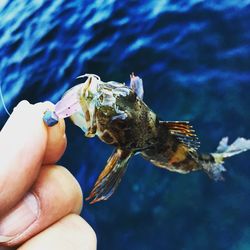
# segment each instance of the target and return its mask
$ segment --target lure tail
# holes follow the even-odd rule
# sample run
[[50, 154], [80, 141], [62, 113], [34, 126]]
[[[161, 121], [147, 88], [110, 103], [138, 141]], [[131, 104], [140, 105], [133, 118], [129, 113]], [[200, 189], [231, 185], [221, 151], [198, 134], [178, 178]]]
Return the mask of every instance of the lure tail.
[[210, 156], [214, 160], [208, 160], [209, 156], [207, 155], [205, 156], [201, 156], [201, 161], [202, 167], [207, 174], [212, 178], [217, 181], [218, 180], [223, 180], [222, 172], [226, 171], [226, 170], [223, 165], [225, 158], [226, 158], [239, 154], [248, 150], [250, 150], [250, 140], [248, 140], [244, 138], [237, 138], [232, 144], [228, 145], [228, 137], [224, 137], [220, 142], [215, 153], [212, 153]]

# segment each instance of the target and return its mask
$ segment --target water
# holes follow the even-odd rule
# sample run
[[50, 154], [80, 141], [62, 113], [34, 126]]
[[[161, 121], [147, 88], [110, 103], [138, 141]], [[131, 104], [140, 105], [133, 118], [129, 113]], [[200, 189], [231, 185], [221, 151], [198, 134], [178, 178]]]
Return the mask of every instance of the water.
[[[250, 1], [146, 1], [126, 1], [102, 0], [88, 1], [66, 0], [49, 1], [41, 0], [5, 1], [0, 2], [0, 53], [1, 59], [0, 70], [6, 104], [10, 110], [22, 99], [26, 99], [33, 103], [46, 100], [57, 101], [66, 89], [74, 85], [76, 76], [86, 73], [95, 73], [105, 80], [128, 82], [130, 72], [136, 72], [145, 82], [145, 102], [165, 120], [191, 120], [195, 127], [201, 142], [203, 151], [213, 151], [222, 137], [227, 135], [232, 140], [239, 136], [250, 137], [249, 129], [250, 85]], [[226, 166], [228, 170], [225, 174], [226, 182], [215, 183], [202, 173], [183, 175], [168, 172], [153, 166], [138, 156], [131, 161], [128, 171], [116, 193], [108, 201], [91, 206], [86, 203], [82, 214], [93, 227], [97, 233], [99, 249], [133, 249], [137, 250], [166, 249], [177, 250], [216, 249], [245, 250], [250, 248], [250, 173], [249, 152], [227, 161]], [[81, 184], [85, 197], [89, 193], [96, 178], [113, 149], [97, 140], [84, 138], [80, 130], [67, 121], [68, 148], [60, 163], [69, 168]], [[1, 105], [1, 128], [7, 118]]]

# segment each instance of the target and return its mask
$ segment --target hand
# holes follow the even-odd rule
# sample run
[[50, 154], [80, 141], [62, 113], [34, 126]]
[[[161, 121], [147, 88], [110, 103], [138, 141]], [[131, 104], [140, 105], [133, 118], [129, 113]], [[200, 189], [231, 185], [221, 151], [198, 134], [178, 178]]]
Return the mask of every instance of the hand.
[[[62, 155], [66, 147], [65, 125], [63, 120], [53, 127], [49, 128], [43, 123], [42, 117], [44, 112], [47, 108], [51, 108], [51, 104], [43, 103], [32, 105], [26, 101], [22, 101], [15, 109], [0, 133], [0, 245], [5, 246], [19, 246], [18, 250], [61, 249], [73, 250], [84, 249], [96, 249], [96, 237], [92, 228], [79, 215], [82, 208], [82, 193], [79, 185], [73, 176], [65, 168], [55, 164]], [[0, 249], [11, 249], [9, 248], [4, 248], [0, 246]]]

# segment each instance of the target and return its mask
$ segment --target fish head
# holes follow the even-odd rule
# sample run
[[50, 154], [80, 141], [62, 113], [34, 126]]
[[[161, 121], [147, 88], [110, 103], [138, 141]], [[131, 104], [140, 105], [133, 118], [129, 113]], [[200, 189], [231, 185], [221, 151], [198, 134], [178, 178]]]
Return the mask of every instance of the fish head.
[[87, 80], [83, 83], [79, 94], [80, 98], [80, 103], [83, 110], [85, 114], [85, 117], [88, 121], [88, 116], [92, 117], [94, 118], [97, 109], [105, 115], [115, 115], [119, 114], [118, 106], [121, 101], [121, 97], [125, 97], [131, 94], [131, 90], [127, 87], [126, 87], [124, 83], [120, 83], [112, 81], [106, 82], [101, 81], [99, 77], [93, 74], [86, 74], [79, 77], [87, 77]]
[[[89, 137], [93, 137], [97, 134], [99, 137], [101, 132], [99, 130], [102, 128], [97, 124], [101, 125], [98, 121], [98, 116], [102, 121], [102, 125], [105, 119], [106, 123], [113, 118], [124, 114], [124, 111], [120, 110], [120, 106], [124, 106], [123, 102], [123, 98], [131, 94], [131, 90], [123, 84], [111, 81], [107, 82], [102, 82], [98, 76], [93, 74], [85, 74], [77, 78], [85, 80], [83, 82], [73, 87], [66, 92], [62, 98], [56, 105], [56, 115], [60, 118], [70, 117], [74, 124], [81, 128], [85, 132], [85, 136]], [[105, 131], [105, 128], [101, 129]]]
[[85, 132], [86, 137], [91, 137], [97, 134], [100, 137], [105, 129], [105, 125], [104, 127], [100, 126], [99, 119], [103, 120], [101, 121], [102, 125], [105, 124], [107, 125], [113, 117], [125, 112], [119, 110], [119, 106], [118, 104], [121, 96], [127, 96], [132, 91], [123, 84], [112, 81], [106, 82], [101, 81], [99, 77], [91, 74], [80, 76], [83, 77], [87, 77], [86, 81], [82, 85], [79, 94], [81, 108], [84, 115], [85, 123], [84, 127], [86, 131]]

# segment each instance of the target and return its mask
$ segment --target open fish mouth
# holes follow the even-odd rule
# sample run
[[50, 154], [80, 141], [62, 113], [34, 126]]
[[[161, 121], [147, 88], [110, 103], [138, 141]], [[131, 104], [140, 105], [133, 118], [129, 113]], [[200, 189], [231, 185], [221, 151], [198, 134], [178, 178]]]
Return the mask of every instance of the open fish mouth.
[[81, 128], [85, 133], [86, 137], [93, 137], [95, 134], [95, 116], [96, 98], [98, 94], [98, 88], [101, 81], [99, 76], [92, 74], [85, 74], [76, 78], [81, 79], [87, 78], [84, 82], [77, 85], [68, 90], [64, 95], [60, 101], [56, 103], [54, 111], [46, 111], [44, 117], [44, 121], [50, 126], [54, 125], [61, 119], [65, 118], [70, 117], [74, 124]]

